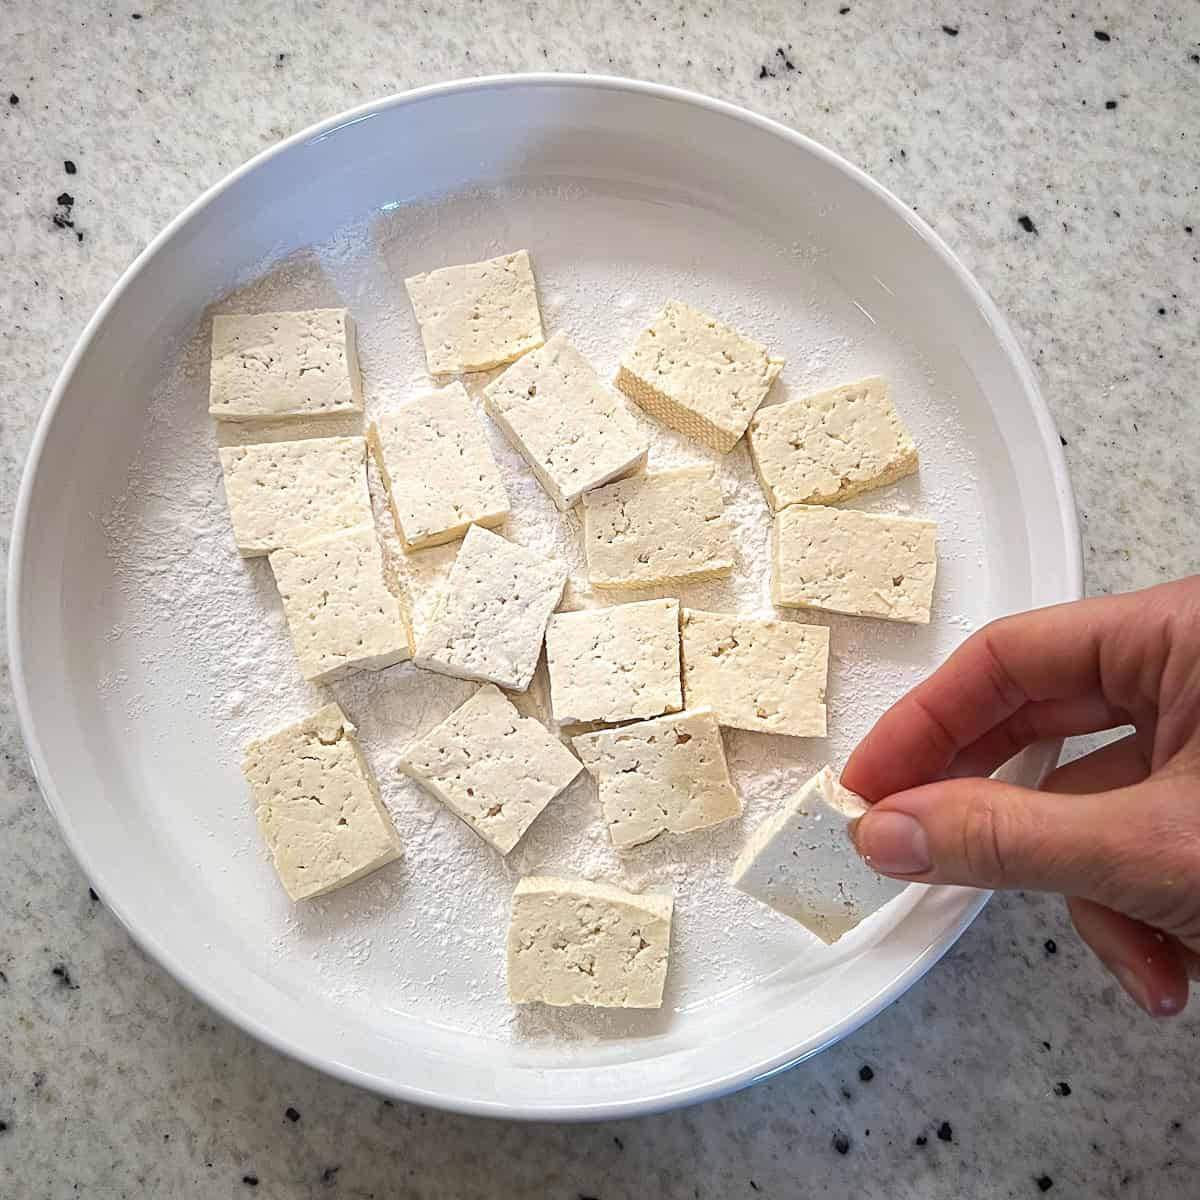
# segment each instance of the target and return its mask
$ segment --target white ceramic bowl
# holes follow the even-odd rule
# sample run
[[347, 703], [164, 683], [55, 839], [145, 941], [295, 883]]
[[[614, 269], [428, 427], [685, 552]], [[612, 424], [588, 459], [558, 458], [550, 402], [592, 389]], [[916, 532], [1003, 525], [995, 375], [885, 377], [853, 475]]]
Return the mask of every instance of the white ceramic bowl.
[[[12, 675], [19, 714], [36, 776], [74, 854], [131, 936], [192, 991], [257, 1037], [325, 1071], [403, 1099], [476, 1113], [528, 1118], [607, 1118], [696, 1101], [768, 1076], [844, 1036], [903, 992], [953, 943], [987, 898], [976, 893], [933, 889], [867, 938], [799, 974], [784, 968], [722, 1000], [669, 1013], [660, 1021], [578, 1041], [468, 1037], [441, 1020], [437, 1005], [391, 1005], [395, 962], [361, 968], [356, 1002], [307, 963], [303, 947], [268, 955], [247, 931], [280, 911], [277, 890], [261, 861], [206, 873], [198, 828], [221, 850], [221, 830], [202, 825], [206, 810], [250, 820], [233, 753], [214, 766], [214, 733], [186, 677], [143, 672], [157, 631], [120, 627], [122, 596], [103, 520], [123, 491], [145, 433], [151, 396], [208, 303], [263, 264], [390, 206], [538, 187], [537, 229], [517, 201], [498, 208], [499, 236], [532, 246], [538, 265], [572, 249], [600, 264], [618, 237], [631, 270], [665, 265], [707, 287], [761, 259], [778, 306], [789, 304], [788, 277], [827, 288], [835, 341], [875, 345], [932, 396], [921, 449], [929, 477], [940, 492], [949, 531], [968, 530], [942, 561], [944, 595], [955, 596], [960, 626], [927, 645], [925, 668], [969, 627], [993, 615], [1079, 597], [1082, 571], [1072, 498], [1059, 443], [1029, 366], [1001, 315], [937, 236], [901, 203], [854, 167], [796, 132], [726, 104], [651, 84], [593, 77], [519, 76], [434, 86], [364, 106], [295, 135], [236, 171], [177, 217], [127, 270], [89, 324], [62, 372], [35, 436], [13, 527], [8, 602]], [[1057, 754], [1057, 746], [1027, 752], [1013, 767], [1016, 778], [1034, 783]], [[469, 258], [467, 244], [435, 244], [424, 252], [432, 264]], [[689, 232], [714, 221], [720, 236]]]

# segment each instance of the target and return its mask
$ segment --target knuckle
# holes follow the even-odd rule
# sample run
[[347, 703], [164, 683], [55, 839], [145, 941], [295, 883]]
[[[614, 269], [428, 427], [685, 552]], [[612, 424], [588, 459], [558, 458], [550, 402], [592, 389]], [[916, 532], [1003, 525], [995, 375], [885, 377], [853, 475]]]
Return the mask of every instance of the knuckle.
[[985, 886], [994, 886], [1003, 882], [1007, 876], [1007, 818], [993, 795], [986, 790], [973, 798], [966, 807], [962, 827], [962, 858], [965, 869], [972, 879]]

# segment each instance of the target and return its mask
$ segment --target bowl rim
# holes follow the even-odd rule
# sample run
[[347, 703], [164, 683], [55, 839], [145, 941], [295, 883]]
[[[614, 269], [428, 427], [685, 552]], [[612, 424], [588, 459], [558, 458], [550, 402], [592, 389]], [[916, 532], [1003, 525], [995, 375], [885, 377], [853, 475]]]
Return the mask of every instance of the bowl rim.
[[[1067, 559], [1064, 564], [1067, 589], [1073, 598], [1083, 596], [1082, 549], [1073, 493], [1060, 440], [1032, 368], [1012, 328], [979, 283], [932, 227], [869, 174], [805, 134], [735, 104], [679, 87], [619, 76], [573, 73], [535, 72], [476, 76], [426, 85], [370, 101], [310, 125], [260, 152], [207, 189], [164, 226], [121, 274], [83, 329], [62, 368], [35, 427], [18, 492], [11, 533], [6, 596], [7, 646], [16, 713], [35, 779], [63, 837], [86, 877], [99, 884], [107, 907], [136, 945], [192, 994], [243, 1031], [289, 1057], [346, 1082], [401, 1100], [470, 1115], [509, 1119], [565, 1121], [607, 1120], [649, 1114], [725, 1095], [780, 1073], [820, 1052], [866, 1023], [907, 991], [952, 947], [992, 895], [981, 891], [964, 909], [963, 915], [881, 993], [843, 1017], [818, 1044], [785, 1051], [766, 1061], [728, 1069], [700, 1083], [623, 1101], [551, 1103], [534, 1106], [465, 1098], [385, 1078], [315, 1053], [225, 1000], [217, 989], [174, 955], [170, 948], [138, 928], [134, 918], [109, 902], [89, 852], [70, 826], [38, 734], [31, 708], [24, 653], [23, 577], [32, 490], [48, 437], [71, 379], [94, 338], [136, 277], [172, 238], [222, 193], [272, 159], [357, 121], [444, 94], [545, 86], [615, 91], [689, 105], [764, 131], [840, 170], [900, 216], [952, 273], [980, 310], [1020, 380], [1048, 455]], [[1062, 745], [1060, 741], [1033, 748], [1040, 773], [1053, 767]]]

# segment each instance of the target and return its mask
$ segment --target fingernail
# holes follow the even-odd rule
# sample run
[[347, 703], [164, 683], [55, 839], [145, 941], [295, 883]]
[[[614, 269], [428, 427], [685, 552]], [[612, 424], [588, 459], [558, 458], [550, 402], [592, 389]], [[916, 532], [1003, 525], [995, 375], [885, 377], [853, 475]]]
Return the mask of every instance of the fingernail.
[[1143, 981], [1133, 970], [1125, 966], [1115, 966], [1113, 972], [1124, 989], [1143, 1011], [1152, 1017], [1159, 1018], [1171, 1017], [1179, 1011], [1179, 1004], [1173, 997], [1166, 995], [1160, 996], [1157, 1002], [1153, 1002]]
[[933, 866], [925, 831], [913, 817], [903, 813], [887, 811], [870, 811], [860, 818], [854, 833], [855, 843], [867, 864], [877, 871], [887, 874], [916, 875], [928, 872]]

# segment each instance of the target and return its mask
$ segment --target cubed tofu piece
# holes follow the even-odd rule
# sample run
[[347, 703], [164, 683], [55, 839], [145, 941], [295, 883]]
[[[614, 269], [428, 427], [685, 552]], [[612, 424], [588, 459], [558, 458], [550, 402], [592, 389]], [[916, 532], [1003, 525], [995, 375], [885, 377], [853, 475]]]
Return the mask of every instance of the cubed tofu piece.
[[387, 492], [398, 536], [407, 549], [417, 549], [462, 538], [471, 523], [491, 527], [502, 524], [510, 514], [509, 503], [499, 469], [473, 405], [463, 385], [457, 381], [379, 417], [369, 428], [368, 441]]
[[358, 669], [381, 670], [411, 657], [411, 634], [399, 601], [385, 583], [382, 550], [373, 524], [318, 538], [296, 547], [283, 547], [269, 556], [302, 674], [312, 682], [326, 682]]
[[485, 261], [447, 267], [407, 278], [405, 284], [419, 325], [430, 374], [439, 375], [484, 371], [510, 362], [544, 342], [534, 276], [526, 249]]
[[918, 471], [916, 446], [889, 397], [886, 379], [874, 377], [852, 384], [760, 409], [749, 426], [748, 441], [755, 470], [773, 511], [797, 503], [820, 504], [833, 503], [888, 484]]
[[827, 943], [833, 943], [909, 886], [879, 874], [867, 866], [854, 847], [848, 831], [849, 823], [868, 810], [862, 799], [839, 784], [827, 766], [806, 783], [777, 813], [762, 822], [750, 836], [734, 865], [731, 881], [735, 887], [808, 928]]
[[733, 573], [734, 545], [715, 471], [711, 466], [699, 464], [627, 478], [583, 495], [584, 535], [589, 581], [600, 589], [627, 589], [718, 578]]
[[452, 567], [444, 597], [427, 630], [419, 637], [414, 661], [418, 667], [448, 675], [494, 683], [518, 693], [527, 690], [539, 658], [547, 622], [562, 596], [566, 578], [566, 568], [477, 525], [470, 527]]
[[328, 534], [344, 531], [373, 521], [365, 464], [366, 444], [362, 437], [333, 437], [221, 447], [219, 451], [236, 545], [243, 557], [263, 556], [282, 546], [292, 546]]
[[609, 607], [554, 614], [545, 633], [553, 717], [559, 724], [640, 720], [683, 708], [680, 675], [679, 630], [679, 605], [676, 599], [655, 599]]
[[379, 795], [375, 780], [354, 737], [355, 731], [337, 704], [329, 704], [312, 716], [248, 746], [242, 768], [251, 787], [258, 821], [279, 879], [293, 901], [318, 896], [356, 880], [398, 858], [402, 852], [399, 837]]
[[729, 775], [720, 732], [712, 709], [707, 706], [573, 738], [573, 743], [586, 768], [597, 780], [601, 809], [614, 847], [621, 850], [647, 842], [664, 832], [685, 833], [715, 825], [741, 814], [742, 804]]
[[528, 876], [519, 881], [514, 892], [507, 955], [508, 995], [513, 1003], [540, 1002], [556, 1006], [584, 1005], [604, 1007], [660, 1008], [668, 966], [673, 898], [669, 895], [632, 893], [608, 884], [547, 876]]
[[622, 357], [615, 383], [627, 395], [660, 422], [720, 452], [727, 453], [737, 443], [783, 367], [784, 359], [771, 356], [766, 347], [679, 300], [671, 300]]
[[523, 716], [496, 687], [487, 683], [432, 731], [405, 750], [398, 764], [401, 771], [418, 781], [502, 855], [509, 853], [536, 817], [582, 771], [582, 765], [560, 740], [535, 719]]
[[829, 652], [829, 631], [826, 627], [805, 625], [796, 622], [753, 618], [684, 608], [681, 623], [684, 698], [688, 708], [711, 705], [719, 724], [741, 729], [803, 737], [826, 736], [826, 690]]
[[209, 412], [218, 419], [232, 421], [301, 418], [362, 411], [363, 403], [354, 324], [346, 309], [321, 309], [304, 311], [213, 316], [212, 324], [212, 350]]
[[562, 331], [512, 365], [483, 391], [485, 408], [533, 470], [536, 477], [561, 511], [569, 510], [583, 494], [640, 468], [645, 462], [650, 442], [622, 401], [604, 383]]
[[929, 521], [821, 506], [792, 505], [777, 514], [774, 521], [772, 595], [778, 606], [813, 609], [920, 624], [929, 623], [936, 569], [935, 524]]

